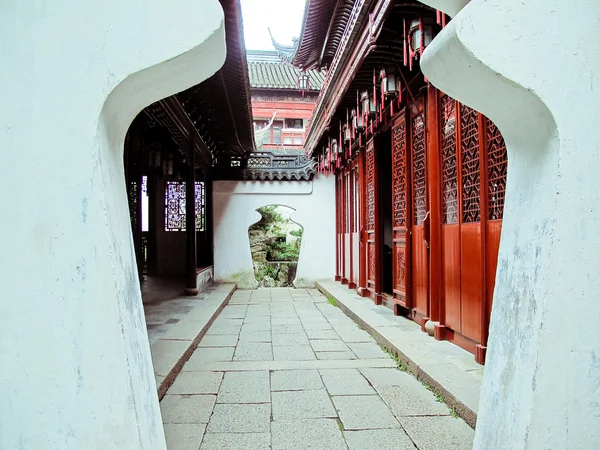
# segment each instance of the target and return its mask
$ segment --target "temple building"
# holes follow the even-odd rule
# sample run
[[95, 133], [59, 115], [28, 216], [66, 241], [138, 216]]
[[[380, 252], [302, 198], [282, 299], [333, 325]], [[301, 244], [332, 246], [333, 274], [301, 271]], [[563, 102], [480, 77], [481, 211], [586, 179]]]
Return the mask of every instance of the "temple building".
[[[473, 353], [480, 364], [484, 362], [502, 221], [507, 168], [506, 146], [498, 129], [488, 118], [434, 87], [422, 74], [419, 63], [424, 50], [449, 21], [449, 17], [418, 2], [376, 2], [372, 9], [357, 6], [353, 1], [342, 1], [337, 6], [323, 2], [311, 2], [305, 18], [304, 31], [290, 60], [303, 69], [328, 68], [328, 75], [317, 102], [306, 137], [306, 153], [319, 161], [319, 170], [336, 176], [336, 205], [337, 241], [336, 280], [366, 297], [416, 321], [438, 339], [447, 339]], [[348, 14], [351, 19], [347, 28], [343, 18]], [[317, 60], [308, 55], [321, 55]]]

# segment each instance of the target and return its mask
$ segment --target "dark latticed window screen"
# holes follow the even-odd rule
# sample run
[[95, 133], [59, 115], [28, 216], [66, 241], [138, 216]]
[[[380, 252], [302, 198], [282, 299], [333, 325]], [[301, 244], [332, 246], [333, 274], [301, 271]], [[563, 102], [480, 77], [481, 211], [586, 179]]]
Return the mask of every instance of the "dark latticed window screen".
[[[186, 231], [186, 182], [167, 181], [165, 187], [165, 231]], [[204, 231], [205, 227], [205, 189], [204, 182], [195, 182], [195, 189], [196, 228], [196, 231]]]

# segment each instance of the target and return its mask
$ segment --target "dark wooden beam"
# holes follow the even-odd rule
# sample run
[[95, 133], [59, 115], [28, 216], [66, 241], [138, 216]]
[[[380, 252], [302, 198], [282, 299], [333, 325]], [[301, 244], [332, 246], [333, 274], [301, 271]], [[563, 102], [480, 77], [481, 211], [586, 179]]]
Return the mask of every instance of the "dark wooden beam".
[[186, 295], [192, 296], [198, 294], [197, 281], [197, 255], [196, 232], [195, 184], [195, 157], [196, 137], [194, 133], [190, 131], [188, 154], [188, 162], [186, 178], [186, 287], [185, 291]]

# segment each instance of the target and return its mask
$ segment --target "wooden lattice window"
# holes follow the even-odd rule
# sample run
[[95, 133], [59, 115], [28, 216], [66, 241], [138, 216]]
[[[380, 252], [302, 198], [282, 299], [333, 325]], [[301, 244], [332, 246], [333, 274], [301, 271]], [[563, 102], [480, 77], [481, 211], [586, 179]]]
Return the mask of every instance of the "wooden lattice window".
[[411, 124], [412, 146], [413, 182], [413, 215], [414, 225], [419, 225], [424, 221], [426, 214], [426, 186], [425, 135], [424, 112], [421, 112], [413, 117]]
[[138, 210], [140, 199], [140, 184], [136, 181], [129, 181], [129, 187], [128, 191], [129, 207], [130, 217], [132, 229], [138, 231]]
[[480, 222], [480, 171], [479, 148], [479, 113], [466, 105], [460, 105], [461, 129], [460, 135], [461, 143], [461, 151], [462, 163], [461, 167], [462, 185], [462, 217], [463, 223]]
[[488, 167], [488, 207], [490, 220], [502, 219], [503, 214], [506, 186], [507, 170], [508, 160], [506, 146], [505, 142], [500, 132], [491, 120], [486, 119], [486, 128]]
[[[186, 231], [186, 182], [171, 181], [167, 181], [165, 187], [165, 231]], [[205, 189], [204, 182], [195, 182], [195, 189], [196, 228], [196, 231], [204, 231], [205, 227]]]
[[368, 230], [375, 230], [375, 178], [374, 173], [375, 169], [374, 164], [374, 149], [373, 145], [368, 145], [366, 151], [366, 210], [366, 221]]
[[458, 201], [457, 166], [456, 141], [456, 101], [446, 94], [443, 94], [440, 101], [441, 105], [441, 147], [442, 169], [442, 202], [443, 224], [453, 224], [458, 223], [458, 212], [459, 214]]
[[392, 149], [393, 155], [392, 159], [393, 163], [392, 171], [393, 213], [393, 228], [406, 227], [407, 196], [406, 150], [406, 123], [404, 120], [392, 129]]

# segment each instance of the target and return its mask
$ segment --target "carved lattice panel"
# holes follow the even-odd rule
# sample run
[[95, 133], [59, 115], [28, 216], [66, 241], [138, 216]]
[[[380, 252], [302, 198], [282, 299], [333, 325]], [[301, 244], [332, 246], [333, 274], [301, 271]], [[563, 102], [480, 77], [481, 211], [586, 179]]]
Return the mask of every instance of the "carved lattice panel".
[[354, 214], [355, 207], [354, 202], [354, 171], [350, 171], [347, 178], [348, 182], [348, 221], [349, 225], [348, 232], [351, 233], [355, 231]]
[[140, 186], [137, 181], [130, 181], [129, 184], [128, 195], [130, 218], [133, 231], [138, 231], [138, 210], [140, 199], [141, 201]]
[[375, 245], [373, 242], [369, 242], [368, 245], [368, 280], [374, 283], [376, 276], [376, 258]]
[[456, 142], [456, 101], [444, 93], [440, 98], [441, 114], [440, 122], [441, 130], [441, 147], [442, 169], [442, 202], [443, 224], [453, 224], [458, 223], [458, 216], [459, 212], [458, 201], [457, 165]]
[[490, 119], [486, 119], [487, 154], [488, 160], [488, 198], [489, 220], [502, 219], [503, 215], [506, 185], [508, 159], [507, 154], [506, 145], [500, 132]]
[[347, 176], [343, 173], [340, 175], [342, 184], [342, 233], [347, 233], [348, 231], [347, 225], [348, 213], [347, 203], [348, 199], [347, 192]]
[[[186, 231], [186, 182], [167, 181], [165, 187], [165, 231]], [[203, 231], [205, 224], [205, 191], [203, 182], [195, 182], [195, 189], [196, 231]]]
[[412, 160], [413, 172], [412, 176], [413, 198], [413, 215], [414, 225], [420, 225], [424, 220], [426, 213], [426, 184], [425, 135], [424, 112], [422, 111], [412, 118], [411, 126], [412, 148]]
[[400, 291], [404, 294], [406, 293], [406, 253], [406, 247], [395, 246], [396, 268], [397, 266], [395, 281], [395, 288]]
[[401, 120], [392, 130], [392, 177], [393, 213], [393, 228], [406, 227], [407, 197], [406, 148], [406, 124], [405, 120]]
[[463, 223], [480, 222], [480, 200], [481, 196], [480, 187], [479, 133], [478, 118], [478, 112], [464, 105], [460, 105], [460, 111], [461, 129], [460, 138], [462, 163], [461, 167], [462, 183], [462, 217]]
[[375, 226], [375, 183], [374, 150], [373, 144], [367, 146], [366, 153], [366, 224], [368, 230], [374, 230]]

